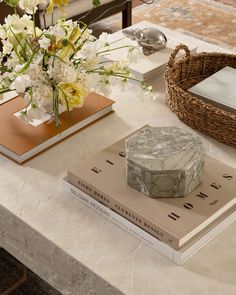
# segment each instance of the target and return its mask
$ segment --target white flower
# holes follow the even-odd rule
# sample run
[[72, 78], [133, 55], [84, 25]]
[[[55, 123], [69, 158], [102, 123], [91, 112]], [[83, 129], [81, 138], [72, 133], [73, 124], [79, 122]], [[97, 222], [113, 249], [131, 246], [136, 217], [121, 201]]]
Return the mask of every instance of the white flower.
[[96, 44], [97, 46], [96, 42], [86, 42], [82, 48], [78, 53], [78, 55], [75, 55], [79, 58], [83, 57], [85, 59], [90, 59], [97, 56], [97, 51]]
[[15, 71], [15, 68], [18, 64], [19, 66], [19, 61], [18, 57], [14, 51], [13, 51], [4, 64], [6, 66], [10, 69], [13, 69], [13, 67]]
[[51, 42], [49, 38], [47, 38], [44, 36], [38, 41], [40, 46], [40, 47], [46, 50], [48, 50], [49, 45], [50, 47], [50, 42]]
[[23, 32], [25, 28], [29, 29], [33, 27], [33, 21], [31, 20], [31, 16], [25, 15], [24, 15], [21, 17], [18, 16], [20, 15], [12, 14], [14, 15], [9, 15], [5, 18], [5, 22], [7, 29], [11, 28], [15, 33], [21, 33]]
[[27, 32], [28, 35], [35, 35], [36, 37], [40, 37], [42, 34], [42, 30], [37, 27], [35, 29], [32, 27], [28, 29]]
[[76, 82], [79, 72], [73, 67], [69, 64], [67, 64], [58, 59], [55, 60], [51, 59], [49, 66], [48, 72], [47, 72], [49, 76], [49, 79], [53, 79], [56, 83], [57, 84], [61, 82], [69, 82], [73, 83]]
[[98, 65], [100, 60], [99, 59], [97, 56], [88, 56], [86, 59], [86, 60], [83, 66], [86, 70], [91, 70], [95, 69]]
[[103, 46], [108, 43], [109, 43], [109, 41], [111, 38], [111, 34], [109, 34], [104, 32], [99, 36], [98, 41], [100, 42], [104, 45]]
[[60, 40], [65, 37], [66, 33], [66, 32], [63, 27], [62, 28], [59, 24], [55, 24], [57, 25], [51, 26], [50, 27], [48, 31], [49, 34], [55, 36], [57, 40]]
[[[122, 86], [128, 80], [129, 72], [126, 67], [128, 64], [127, 60], [134, 61], [134, 54], [137, 59], [138, 54], [132, 49], [129, 53], [125, 63], [119, 62], [111, 62], [107, 63], [103, 62], [104, 55], [109, 54], [109, 48], [110, 34], [104, 33], [97, 39], [91, 35], [91, 31], [84, 27], [80, 28], [80, 24], [71, 20], [65, 21], [62, 18], [58, 23], [43, 31], [33, 25], [32, 16], [26, 15], [20, 17], [17, 15], [9, 15], [6, 19], [6, 23], [0, 26], [0, 36], [3, 47], [0, 60], [8, 70], [0, 74], [0, 88], [8, 88], [15, 90], [19, 93], [24, 93], [24, 99], [28, 107], [22, 114], [22, 119], [30, 121], [36, 118], [40, 118], [44, 116], [46, 112], [51, 112], [57, 123], [59, 119], [56, 111], [53, 115], [55, 108], [55, 97], [59, 105], [65, 103], [64, 96], [59, 97], [59, 88], [62, 96], [62, 89], [71, 98], [70, 103], [70, 109], [79, 105], [74, 100], [81, 90], [81, 100], [86, 95], [88, 91], [94, 90], [109, 96], [110, 86], [119, 82]], [[28, 13], [35, 12], [39, 3], [47, 4], [48, 0], [19, 0], [19, 5]]]
[[128, 49], [127, 58], [129, 64], [134, 63], [135, 63], [141, 59], [144, 59], [145, 57], [145, 55], [144, 55], [141, 47], [131, 47]]
[[27, 75], [19, 75], [21, 76], [17, 76], [10, 86], [11, 91], [12, 90], [16, 90], [17, 93], [24, 93], [27, 87], [31, 86], [31, 80], [29, 76]]
[[47, 4], [47, 0], [20, 0], [19, 3], [20, 8], [24, 9], [28, 14], [32, 14], [37, 11], [37, 6], [40, 4]]
[[4, 25], [0, 25], [0, 39], [6, 39], [7, 38], [7, 34], [6, 29]]
[[26, 28], [33, 27], [34, 25], [32, 20], [32, 16], [25, 14], [21, 17], [21, 21], [24, 22]]
[[24, 37], [25, 36], [21, 33], [17, 33], [19, 34], [15, 33], [14, 34], [9, 30], [8, 29], [7, 37], [7, 41], [13, 45], [13, 47], [15, 47], [19, 45], [19, 41], [21, 44], [21, 42]]
[[13, 48], [12, 44], [5, 40], [3, 40], [1, 41], [3, 45], [3, 49], [2, 50], [4, 54], [10, 54], [11, 53]]
[[122, 75], [123, 73], [127, 73], [128, 71], [125, 64], [124, 63], [120, 61], [121, 62], [116, 61], [118, 62], [113, 62], [105, 63], [103, 67], [104, 67], [104, 69], [108, 72], [120, 73]]

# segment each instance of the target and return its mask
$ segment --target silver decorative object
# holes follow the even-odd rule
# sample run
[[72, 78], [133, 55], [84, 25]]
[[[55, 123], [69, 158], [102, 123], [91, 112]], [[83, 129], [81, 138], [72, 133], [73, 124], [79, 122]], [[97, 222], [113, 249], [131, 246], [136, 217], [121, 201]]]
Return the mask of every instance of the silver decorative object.
[[149, 27], [142, 29], [126, 29], [122, 31], [124, 35], [132, 40], [136, 40], [138, 44], [143, 47], [144, 53], [152, 53], [160, 50], [166, 47], [167, 43], [167, 37], [162, 32], [155, 28]]
[[176, 127], [154, 127], [146, 126], [141, 129], [129, 137], [126, 141], [127, 167], [127, 183], [133, 188], [152, 198], [179, 197], [185, 196], [193, 190], [202, 181], [204, 163], [203, 156], [203, 148], [201, 138]]

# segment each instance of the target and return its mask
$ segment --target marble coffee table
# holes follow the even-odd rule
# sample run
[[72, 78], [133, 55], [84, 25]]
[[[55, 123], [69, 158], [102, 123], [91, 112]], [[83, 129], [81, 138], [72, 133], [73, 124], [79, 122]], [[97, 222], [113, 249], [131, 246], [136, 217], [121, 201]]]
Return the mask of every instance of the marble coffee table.
[[[162, 80], [155, 82], [155, 86], [161, 94], [155, 102], [147, 98], [142, 101], [134, 88], [127, 93], [114, 89], [112, 95], [116, 100], [115, 108], [116, 112], [34, 158], [21, 166], [0, 155], [0, 245], [40, 276], [64, 294], [77, 295], [114, 295], [118, 294], [137, 295], [165, 294], [172, 295], [204, 294], [225, 295], [236, 295], [236, 223], [232, 224], [218, 236], [210, 242], [181, 267], [177, 266], [157, 252], [102, 217], [63, 191], [62, 179], [66, 174], [67, 167], [74, 165], [77, 161], [86, 158], [116, 141], [145, 124], [149, 124], [153, 126], [175, 126], [194, 132], [177, 118], [166, 105]], [[236, 168], [236, 149], [224, 145], [205, 135], [201, 134], [205, 150], [208, 154]]]

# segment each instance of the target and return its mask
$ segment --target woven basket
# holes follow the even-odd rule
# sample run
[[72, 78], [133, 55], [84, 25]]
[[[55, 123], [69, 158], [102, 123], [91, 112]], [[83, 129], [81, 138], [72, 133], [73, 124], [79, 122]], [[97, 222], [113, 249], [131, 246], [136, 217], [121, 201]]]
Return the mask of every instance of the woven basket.
[[[211, 136], [220, 141], [233, 146], [236, 147], [236, 115], [232, 113], [216, 107], [203, 101], [187, 92], [188, 89], [216, 72], [226, 66], [236, 68], [236, 55], [232, 54], [216, 53], [206, 53], [206, 52], [191, 54], [187, 46], [180, 43], [173, 52], [170, 57], [165, 74], [165, 79], [167, 94], [167, 102], [172, 111], [175, 112], [182, 121], [191, 127]], [[180, 50], [184, 50], [186, 54], [184, 57], [176, 61], [176, 56]]]

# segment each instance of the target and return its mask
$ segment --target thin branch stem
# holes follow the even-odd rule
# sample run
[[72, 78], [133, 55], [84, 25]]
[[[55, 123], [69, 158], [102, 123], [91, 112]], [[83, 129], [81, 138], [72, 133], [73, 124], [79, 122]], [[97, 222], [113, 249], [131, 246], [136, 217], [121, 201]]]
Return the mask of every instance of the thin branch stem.
[[33, 7], [33, 24], [35, 39], [37, 37], [36, 32], [36, 27], [35, 16], [35, 12]]
[[126, 45], [122, 46], [114, 48], [101, 51], [97, 53], [97, 55], [112, 51], [121, 49], [126, 48], [137, 48], [135, 46], [129, 45]]
[[[9, 27], [9, 28], [11, 32], [15, 38], [17, 42], [20, 46], [21, 47], [23, 52], [24, 52], [24, 53], [26, 57], [26, 54], [25, 50], [20, 41], [10, 26]], [[25, 59], [24, 56], [23, 58]]]
[[14, 47], [14, 51], [18, 58], [21, 64], [22, 63], [24, 62], [24, 61], [19, 53], [16, 48], [17, 47]]
[[29, 59], [24, 66], [25, 67], [21, 67], [23, 68], [19, 71], [18, 72], [17, 74], [19, 75], [24, 73], [28, 68], [32, 61], [38, 51], [39, 48], [33, 52]]
[[12, 91], [11, 89], [7, 88], [2, 88], [4, 89], [0, 89], [0, 94], [2, 94]]
[[142, 81], [139, 80], [129, 76], [126, 76], [120, 73], [109, 73], [109, 74], [104, 70], [102, 71], [98, 69], [94, 69], [96, 70], [91, 70], [88, 72], [92, 73], [96, 73], [100, 75], [107, 76], [113, 76], [121, 78], [130, 80], [135, 81], [141, 84], [142, 84]]

